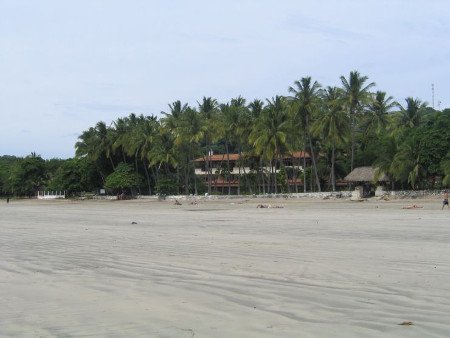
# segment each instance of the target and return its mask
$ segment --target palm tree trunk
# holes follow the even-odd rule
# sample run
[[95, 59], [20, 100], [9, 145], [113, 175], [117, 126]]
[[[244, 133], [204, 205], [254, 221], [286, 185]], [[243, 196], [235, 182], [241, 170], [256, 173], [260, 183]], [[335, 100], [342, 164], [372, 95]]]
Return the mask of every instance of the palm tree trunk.
[[273, 160], [271, 161], [272, 165], [273, 178], [274, 184], [274, 193], [277, 194], [277, 176], [276, 172], [277, 160], [275, 156], [275, 160]]
[[211, 144], [208, 144], [208, 193], [211, 194], [212, 188], [212, 172], [211, 149]]
[[108, 157], [112, 166], [112, 169], [115, 170], [115, 166], [111, 156]]
[[306, 193], [306, 153], [307, 141], [307, 137], [305, 133], [304, 139], [304, 143], [303, 158], [303, 183], [304, 193]]
[[318, 190], [318, 192], [321, 192], [320, 181], [318, 176], [316, 162], [315, 158], [314, 151], [311, 138], [309, 134], [308, 135], [310, 148], [311, 152], [311, 156], [313, 164], [313, 166], [315, 177], [316, 183]]
[[240, 195], [241, 193], [241, 188], [240, 190], [241, 184], [241, 163], [242, 165], [241, 156], [241, 146], [239, 141], [238, 150], [239, 148], [238, 153], [239, 154], [238, 161], [238, 185], [237, 194]]
[[332, 187], [332, 191], [335, 192], [336, 190], [335, 172], [335, 145], [333, 142], [332, 151], [332, 157], [331, 162], [332, 160], [331, 169], [331, 175]]
[[149, 175], [147, 167], [145, 160], [145, 157], [143, 160], [143, 165], [146, 178], [147, 182], [149, 195], [153, 194], [151, 192], [151, 184]]
[[354, 161], [355, 143], [355, 120], [354, 111], [352, 110], [351, 109], [350, 114], [351, 122], [350, 120], [351, 134], [351, 171], [353, 171], [354, 165]]
[[261, 179], [262, 187], [262, 192], [264, 196], [265, 192], [265, 181], [264, 177], [263, 162], [261, 157], [259, 160], [260, 164], [259, 165], [260, 171], [259, 169]]
[[243, 168], [243, 172], [245, 179], [246, 177], [246, 182], [247, 188], [250, 190], [248, 190], [250, 194], [253, 194], [253, 190], [250, 183], [248, 178], [247, 175], [245, 168], [245, 166], [241, 167]]
[[227, 155], [227, 172], [228, 190], [228, 195], [231, 195], [231, 186], [230, 173], [230, 161], [229, 150], [228, 141], [225, 142], [225, 143]]

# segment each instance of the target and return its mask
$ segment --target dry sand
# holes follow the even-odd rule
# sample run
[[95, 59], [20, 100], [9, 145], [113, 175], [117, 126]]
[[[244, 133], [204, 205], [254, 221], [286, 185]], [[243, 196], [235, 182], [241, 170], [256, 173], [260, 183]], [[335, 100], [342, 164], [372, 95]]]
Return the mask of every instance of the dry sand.
[[[202, 201], [197, 205], [175, 205], [170, 201], [13, 201], [9, 204], [3, 201], [0, 206], [0, 336], [34, 337], [38, 336], [75, 337], [319, 337], [450, 337], [450, 211], [440, 211], [440, 200], [350, 202], [338, 200], [248, 200]], [[281, 208], [257, 209], [260, 203], [285, 206]], [[411, 204], [422, 205], [423, 209], [407, 210], [401, 208]], [[410, 320], [414, 325], [397, 325]]]

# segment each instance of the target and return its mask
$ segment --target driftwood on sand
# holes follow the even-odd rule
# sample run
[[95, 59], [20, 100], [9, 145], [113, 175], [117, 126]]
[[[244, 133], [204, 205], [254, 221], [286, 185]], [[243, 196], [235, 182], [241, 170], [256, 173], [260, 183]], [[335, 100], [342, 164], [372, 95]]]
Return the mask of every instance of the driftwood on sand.
[[277, 205], [273, 206], [269, 204], [259, 204], [258, 203], [257, 208], [284, 208], [283, 206], [279, 206]]

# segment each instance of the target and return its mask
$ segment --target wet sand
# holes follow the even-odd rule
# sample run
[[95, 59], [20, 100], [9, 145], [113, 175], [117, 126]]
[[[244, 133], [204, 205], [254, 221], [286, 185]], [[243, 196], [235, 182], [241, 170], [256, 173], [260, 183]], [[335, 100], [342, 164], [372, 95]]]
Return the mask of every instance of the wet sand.
[[[201, 201], [196, 206], [184, 201], [178, 207], [170, 201], [16, 201], [0, 203], [0, 337], [7, 337], [103, 337], [404, 337], [442, 337], [450, 335], [450, 211], [440, 211], [440, 199], [354, 202], [339, 200], [265, 200], [238, 200]], [[283, 208], [256, 209], [257, 204], [269, 204]], [[424, 207], [420, 209], [401, 209], [413, 203]], [[414, 325], [397, 325], [408, 320]]]

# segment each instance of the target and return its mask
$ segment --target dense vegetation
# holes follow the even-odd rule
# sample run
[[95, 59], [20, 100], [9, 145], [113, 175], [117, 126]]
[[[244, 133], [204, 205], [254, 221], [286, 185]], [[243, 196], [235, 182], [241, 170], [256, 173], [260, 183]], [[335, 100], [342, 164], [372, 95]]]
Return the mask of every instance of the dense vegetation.
[[[400, 105], [384, 92], [374, 90], [375, 84], [369, 82], [368, 78], [354, 71], [347, 78], [341, 77], [341, 87], [323, 87], [308, 77], [295, 82], [288, 90], [288, 95], [274, 97], [265, 101], [255, 100], [248, 102], [240, 96], [226, 103], [220, 103], [210, 97], [204, 97], [195, 108], [176, 100], [160, 117], [131, 114], [113, 121], [111, 125], [101, 122], [81, 133], [75, 146], [76, 158], [65, 160], [44, 160], [35, 154], [22, 158], [4, 156], [0, 158], [0, 190], [2, 195], [34, 196], [36, 189], [65, 190], [72, 194], [97, 191], [105, 186], [113, 194], [126, 190], [143, 194], [166, 193], [220, 193], [194, 176], [194, 158], [205, 157], [211, 151], [224, 154], [240, 153], [243, 159], [239, 165], [253, 168], [250, 172], [241, 173], [238, 178], [240, 193], [260, 193], [257, 182], [264, 180], [271, 182], [270, 192], [285, 191], [287, 173], [284, 167], [278, 174], [258, 168], [280, 166], [282, 156], [292, 151], [305, 150], [312, 155], [312, 166], [301, 173], [304, 191], [336, 190], [336, 182], [358, 166], [373, 166], [390, 176], [396, 188], [437, 188], [450, 185], [450, 108], [437, 112], [419, 99], [409, 97]], [[219, 173], [225, 180], [230, 178], [230, 169], [225, 162]]]

